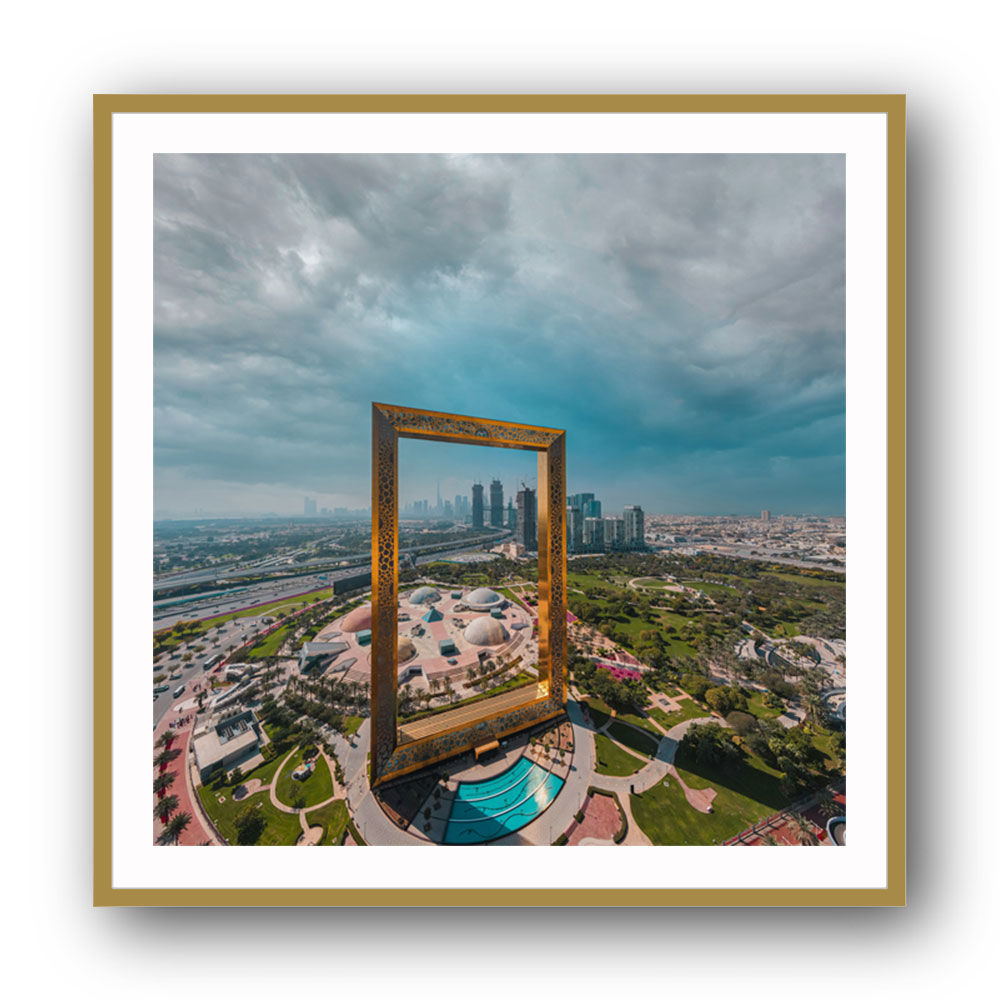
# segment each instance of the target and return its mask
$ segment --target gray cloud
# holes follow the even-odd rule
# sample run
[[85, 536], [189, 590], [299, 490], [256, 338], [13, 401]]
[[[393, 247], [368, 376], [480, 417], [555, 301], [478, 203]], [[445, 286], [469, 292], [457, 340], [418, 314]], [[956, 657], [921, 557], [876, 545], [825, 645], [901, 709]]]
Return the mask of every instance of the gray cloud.
[[[723, 508], [752, 481], [766, 494], [768, 481], [804, 508], [843, 508], [844, 327], [844, 162], [841, 156], [157, 156], [155, 168], [155, 453], [159, 507], [199, 507], [198, 490], [279, 496], [286, 489], [293, 510], [302, 491], [364, 499], [368, 489], [368, 419], [372, 399], [565, 426], [569, 433], [571, 468], [596, 479], [592, 487], [623, 490], [647, 478], [636, 462], [660, 468], [671, 489], [645, 482], [647, 506], [655, 509], [687, 492], [704, 505], [710, 486]], [[772, 458], [786, 456], [792, 468], [776, 478]]]

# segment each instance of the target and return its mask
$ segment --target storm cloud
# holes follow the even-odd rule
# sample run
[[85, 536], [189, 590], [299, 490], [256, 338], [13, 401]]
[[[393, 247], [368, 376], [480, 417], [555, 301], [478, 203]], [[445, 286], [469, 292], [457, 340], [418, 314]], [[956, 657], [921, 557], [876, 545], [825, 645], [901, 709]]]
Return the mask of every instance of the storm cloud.
[[[300, 512], [303, 493], [329, 506], [366, 506], [369, 493], [370, 404], [373, 400], [567, 428], [569, 490], [593, 490], [612, 508], [636, 501], [651, 511], [739, 512], [760, 509], [842, 514], [844, 506], [844, 158], [836, 155], [341, 156], [161, 155], [155, 161], [155, 506], [162, 512]], [[466, 492], [474, 470], [457, 457], [415, 466], [412, 496]]]

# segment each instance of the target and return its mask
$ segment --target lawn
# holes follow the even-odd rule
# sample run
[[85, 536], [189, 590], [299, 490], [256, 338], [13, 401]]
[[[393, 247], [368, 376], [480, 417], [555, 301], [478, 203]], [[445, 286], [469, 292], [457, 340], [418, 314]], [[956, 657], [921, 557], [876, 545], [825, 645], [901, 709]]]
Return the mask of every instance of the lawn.
[[699, 775], [680, 766], [681, 753], [676, 768], [688, 787], [700, 789], [713, 787], [718, 793], [712, 804], [713, 814], [705, 814], [693, 809], [687, 802], [677, 781], [668, 777], [668, 788], [661, 782], [640, 795], [632, 795], [630, 799], [632, 814], [637, 824], [655, 845], [708, 845], [721, 843], [786, 805], [786, 801], [778, 789], [777, 773], [753, 755], [731, 771], [719, 773], [698, 765]]
[[269, 656], [276, 655], [281, 645], [292, 636], [296, 627], [294, 623], [290, 623], [277, 629], [265, 637], [247, 651], [247, 660], [260, 659]]
[[628, 753], [602, 734], [595, 734], [596, 763], [595, 768], [596, 773], [612, 776], [629, 776], [639, 771], [645, 764], [640, 760]]
[[668, 581], [650, 577], [635, 579], [635, 585], [640, 587], [661, 589], [665, 588], [669, 585]]
[[658, 740], [662, 734], [648, 719], [632, 713], [624, 713], [618, 712], [616, 718], [634, 725], [650, 733]]
[[345, 802], [341, 799], [336, 799], [325, 806], [306, 814], [307, 824], [311, 826], [320, 825], [324, 828], [323, 836], [316, 846], [337, 846], [341, 844], [349, 821], [349, 816]]
[[328, 765], [322, 755], [318, 756], [314, 773], [304, 781], [298, 781], [292, 777], [292, 772], [303, 762], [302, 749], [297, 749], [282, 769], [278, 779], [276, 793], [280, 802], [292, 807], [298, 794], [304, 796], [306, 809], [330, 798], [334, 794], [332, 779]]
[[328, 587], [323, 589], [301, 595], [291, 599], [285, 597], [260, 606], [250, 607], [242, 610], [230, 612], [199, 622], [199, 628], [203, 630], [238, 618], [263, 615], [278, 608], [291, 608], [303, 603], [312, 604], [329, 598], [333, 596], [332, 588]]
[[846, 581], [828, 580], [805, 575], [784, 572], [766, 571], [761, 576], [781, 580], [787, 582], [795, 583], [810, 587], [840, 591], [844, 589]]
[[754, 690], [747, 695], [747, 711], [758, 719], [773, 719], [784, 713], [782, 708], [773, 708], [769, 707], [764, 704], [764, 693], [759, 691]]
[[508, 600], [526, 610], [531, 611], [532, 609], [518, 596], [509, 588], [500, 587], [502, 588], [496, 588], [496, 592], [507, 598]]
[[616, 720], [608, 727], [607, 734], [630, 749], [650, 758], [655, 754], [659, 741], [647, 735], [644, 730], [639, 730]]
[[348, 737], [353, 736], [358, 730], [364, 721], [364, 718], [359, 716], [345, 716], [345, 723], [344, 734]]
[[[237, 844], [238, 835], [235, 825], [236, 818], [246, 807], [259, 809], [266, 825], [256, 845], [263, 846], [294, 846], [302, 832], [297, 815], [282, 812], [271, 805], [268, 791], [260, 791], [241, 801], [235, 801], [232, 787], [225, 786], [217, 790], [210, 786], [199, 786], [198, 793], [206, 811], [222, 835], [233, 845]], [[222, 804], [218, 802], [219, 797], [226, 799]]]
[[680, 700], [681, 709], [668, 713], [657, 707], [648, 709], [649, 714], [666, 729], [670, 728], [688, 719], [706, 717], [712, 714], [692, 699], [688, 698]]

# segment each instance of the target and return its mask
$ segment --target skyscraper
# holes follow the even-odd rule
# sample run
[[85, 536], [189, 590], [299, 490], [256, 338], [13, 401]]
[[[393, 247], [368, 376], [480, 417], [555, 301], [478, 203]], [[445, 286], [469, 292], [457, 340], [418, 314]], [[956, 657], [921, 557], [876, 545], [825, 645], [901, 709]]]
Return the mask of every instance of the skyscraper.
[[317, 503], [315, 499], [306, 497], [304, 500], [304, 516], [315, 516], [317, 512]]
[[512, 501], [508, 500], [506, 515], [506, 527], [511, 530], [516, 529], [518, 521], [517, 512], [513, 505]]
[[526, 551], [537, 551], [537, 507], [535, 491], [522, 483], [522, 489], [516, 493], [517, 505], [517, 512], [516, 541], [524, 546]]
[[568, 505], [566, 511], [566, 528], [567, 550], [571, 552], [581, 552], [583, 545], [583, 522], [580, 507], [573, 505]]
[[495, 479], [491, 482], [490, 489], [490, 526], [499, 528], [503, 528], [503, 489], [502, 484], [499, 479]]
[[634, 549], [645, 549], [644, 520], [644, 513], [640, 505], [626, 505], [624, 509], [624, 543], [627, 548]]
[[762, 510], [760, 517], [761, 521], [770, 521], [770, 510]]
[[625, 548], [625, 523], [622, 518], [614, 517], [603, 518], [604, 524], [604, 536], [605, 546], [610, 549], [619, 550]]
[[589, 495], [591, 499], [585, 500], [581, 508], [582, 514], [584, 518], [602, 518], [602, 505], [600, 500], [593, 499], [593, 495]]
[[472, 485], [472, 527], [481, 529], [484, 525], [484, 509], [483, 494], [484, 488], [482, 484], [477, 483]]
[[588, 551], [603, 551], [604, 547], [604, 522], [602, 518], [598, 517], [587, 517], [583, 519], [583, 547]]
[[584, 504], [594, 499], [594, 493], [578, 493], [567, 496], [567, 505], [570, 506], [576, 507], [582, 512]]

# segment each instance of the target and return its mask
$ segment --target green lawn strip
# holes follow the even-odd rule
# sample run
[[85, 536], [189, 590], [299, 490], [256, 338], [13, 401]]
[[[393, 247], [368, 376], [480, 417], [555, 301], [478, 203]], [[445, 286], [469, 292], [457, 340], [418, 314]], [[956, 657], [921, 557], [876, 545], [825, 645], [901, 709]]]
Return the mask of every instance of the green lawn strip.
[[773, 719], [784, 713], [782, 708], [773, 708], [764, 704], [764, 693], [759, 691], [753, 691], [747, 695], [747, 711], [758, 719]]
[[345, 716], [345, 725], [344, 734], [348, 737], [353, 736], [358, 730], [364, 721], [364, 718], [359, 716]]
[[633, 713], [624, 713], [618, 712], [616, 718], [634, 725], [650, 733], [658, 740], [663, 734], [649, 720]]
[[318, 825], [323, 827], [323, 835], [317, 846], [337, 846], [341, 844], [349, 820], [349, 816], [345, 801], [341, 799], [337, 799], [319, 809], [306, 813], [305, 817], [307, 825], [314, 826]]
[[[261, 846], [294, 846], [302, 832], [297, 814], [285, 813], [275, 808], [270, 801], [268, 792], [261, 791], [240, 801], [234, 800], [231, 787], [225, 786], [217, 790], [210, 786], [199, 786], [198, 793], [204, 807], [219, 831], [231, 845], [236, 845], [238, 836], [234, 821], [245, 808], [258, 809], [266, 825], [257, 844]], [[219, 797], [224, 797], [224, 803], [219, 803]]]
[[332, 779], [328, 765], [322, 755], [317, 757], [314, 773], [303, 782], [291, 777], [294, 770], [303, 762], [302, 749], [295, 750], [291, 758], [283, 767], [278, 777], [276, 792], [279, 802], [292, 807], [296, 798], [300, 794], [304, 797], [306, 809], [330, 798], [334, 793]]
[[606, 732], [610, 736], [628, 748], [650, 758], [655, 754], [658, 744], [658, 740], [648, 736], [644, 730], [639, 730], [616, 720], [611, 723]]
[[644, 766], [644, 762], [638, 759], [616, 745], [613, 741], [599, 733], [595, 735], [596, 762], [595, 769], [596, 773], [612, 776], [628, 776], [637, 772]]
[[532, 610], [526, 603], [509, 588], [505, 588], [497, 588], [496, 592], [500, 594], [527, 611], [531, 612]]
[[276, 655], [281, 645], [292, 636], [296, 627], [294, 623], [290, 623], [277, 629], [262, 639], [247, 651], [247, 660], [253, 660]]
[[657, 707], [648, 708], [649, 715], [658, 721], [667, 731], [674, 726], [689, 719], [707, 717], [712, 713], [698, 705], [693, 699], [682, 699], [677, 703], [682, 707], [678, 710], [668, 713]]
[[843, 591], [847, 580], [832, 580], [822, 579], [811, 576], [785, 572], [765, 571], [761, 577], [778, 579], [788, 582], [799, 584], [809, 587], [830, 589], [836, 591]]
[[788, 804], [781, 794], [776, 773], [756, 757], [751, 756], [730, 771], [719, 772], [697, 765], [700, 774], [675, 764], [679, 775], [689, 787], [699, 789], [711, 787], [718, 793], [712, 803], [713, 813], [705, 814], [693, 809], [687, 802], [678, 782], [668, 777], [668, 788], [660, 782], [640, 795], [631, 795], [632, 816], [654, 845], [702, 845], [719, 844]]
[[291, 598], [285, 597], [263, 605], [226, 613], [200, 622], [198, 627], [202, 630], [226, 623], [236, 618], [240, 618], [263, 615], [278, 608], [286, 607], [291, 608], [303, 603], [307, 605], [333, 597], [333, 592], [331, 586], [320, 590], [304, 594]]
[[644, 577], [635, 580], [635, 585], [639, 587], [644, 587], [662, 589], [672, 585], [667, 582], [656, 578]]

